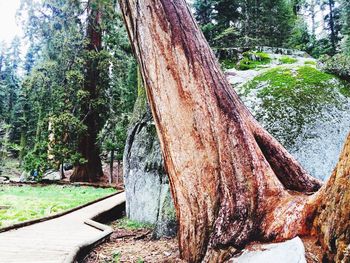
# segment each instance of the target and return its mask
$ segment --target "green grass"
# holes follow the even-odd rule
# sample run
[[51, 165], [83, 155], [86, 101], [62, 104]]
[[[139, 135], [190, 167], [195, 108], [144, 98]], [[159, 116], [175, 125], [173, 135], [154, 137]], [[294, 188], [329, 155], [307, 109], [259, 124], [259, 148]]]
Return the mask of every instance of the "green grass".
[[28, 220], [40, 218], [68, 210], [116, 192], [116, 190], [112, 188], [103, 189], [84, 186], [62, 186], [58, 185], [40, 186], [16, 186], [0, 185], [0, 228], [8, 226]]
[[120, 219], [119, 219], [114, 226], [117, 228], [120, 228], [128, 230], [135, 230], [148, 228], [151, 229], [153, 228], [153, 225], [148, 223], [144, 223], [128, 219], [129, 218], [124, 217]]
[[298, 60], [295, 58], [287, 56], [284, 56], [280, 58], [279, 61], [284, 64], [292, 64], [297, 62]]

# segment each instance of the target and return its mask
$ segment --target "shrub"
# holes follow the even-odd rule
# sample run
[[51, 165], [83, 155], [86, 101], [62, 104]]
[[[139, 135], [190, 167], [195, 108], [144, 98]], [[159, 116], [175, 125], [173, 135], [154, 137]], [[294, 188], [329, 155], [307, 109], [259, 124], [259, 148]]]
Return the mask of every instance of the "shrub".
[[230, 59], [225, 59], [221, 61], [221, 63], [222, 67], [226, 69], [230, 69], [234, 68], [236, 64], [234, 60]]
[[342, 54], [337, 54], [332, 57], [326, 55], [321, 57], [319, 65], [323, 71], [334, 74], [345, 80], [350, 81], [350, 56]]

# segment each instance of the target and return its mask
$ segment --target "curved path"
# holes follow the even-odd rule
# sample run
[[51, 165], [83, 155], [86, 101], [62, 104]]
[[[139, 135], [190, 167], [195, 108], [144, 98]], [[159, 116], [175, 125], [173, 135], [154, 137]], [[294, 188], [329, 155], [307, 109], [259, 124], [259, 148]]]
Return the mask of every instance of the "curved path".
[[93, 221], [91, 219], [105, 212], [109, 211], [125, 202], [125, 193], [118, 194], [58, 218], [2, 233], [0, 235], [0, 263], [35, 263], [72, 262], [80, 248], [94, 243], [104, 238], [113, 232], [111, 228]]

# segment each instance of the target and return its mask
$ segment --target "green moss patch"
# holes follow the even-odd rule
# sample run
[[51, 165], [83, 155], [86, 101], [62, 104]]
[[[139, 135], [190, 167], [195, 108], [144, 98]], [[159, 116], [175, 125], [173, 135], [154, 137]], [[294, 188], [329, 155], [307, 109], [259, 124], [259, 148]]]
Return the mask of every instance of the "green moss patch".
[[303, 66], [291, 69], [291, 68], [278, 67], [270, 70], [256, 77], [242, 88], [242, 96], [244, 100], [251, 104], [250, 108], [258, 107], [254, 114], [258, 120], [262, 122], [266, 127], [272, 133], [277, 137], [283, 130], [284, 138], [277, 138], [286, 146], [292, 146], [306, 123], [312, 122], [321, 117], [323, 107], [339, 107], [343, 104], [344, 96], [349, 97], [349, 85], [341, 81], [333, 75], [322, 72], [311, 66]]
[[303, 63], [306, 65], [316, 65], [317, 64], [316, 61], [311, 60], [307, 60]]
[[271, 58], [270, 57], [267, 53], [261, 52], [252, 52], [251, 51], [243, 53], [243, 59], [239, 61], [239, 62], [237, 65], [237, 69], [240, 70], [245, 70], [261, 68], [262, 66], [270, 63], [271, 62]]
[[279, 61], [284, 64], [292, 64], [297, 62], [298, 60], [295, 58], [287, 56], [284, 56], [280, 58]]
[[0, 228], [8, 226], [25, 221], [44, 217], [68, 210], [90, 202], [116, 192], [116, 190], [112, 188], [108, 188], [106, 189], [82, 186], [62, 186], [58, 185], [40, 186], [18, 186], [0, 185]]

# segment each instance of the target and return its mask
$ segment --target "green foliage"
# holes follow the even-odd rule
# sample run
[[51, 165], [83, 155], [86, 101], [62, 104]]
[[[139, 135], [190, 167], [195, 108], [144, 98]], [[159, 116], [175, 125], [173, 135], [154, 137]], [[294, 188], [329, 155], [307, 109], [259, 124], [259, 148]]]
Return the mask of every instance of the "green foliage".
[[119, 219], [116, 224], [116, 227], [128, 230], [135, 230], [149, 228], [147, 229], [152, 229], [153, 227], [153, 225], [148, 223], [144, 223], [128, 219], [129, 218], [124, 217], [124, 218]]
[[320, 58], [321, 66], [323, 70], [329, 73], [335, 74], [336, 75], [343, 79], [350, 81], [350, 56], [343, 54], [338, 54], [332, 57], [328, 56], [324, 56]]
[[304, 19], [300, 18], [299, 18], [296, 22], [292, 30], [288, 40], [288, 47], [308, 52], [310, 53], [313, 48], [313, 41], [314, 41], [313, 37], [309, 32], [308, 26]]
[[[243, 0], [236, 1], [222, 0], [195, 0], [193, 5], [196, 18], [200, 25], [203, 32], [211, 46], [218, 48], [234, 47], [239, 46], [266, 46], [285, 47], [303, 50], [317, 58], [324, 54], [334, 55], [342, 47], [344, 51], [350, 53], [350, 17], [350, 5], [348, 0], [328, 0], [330, 1], [316, 0], [309, 1], [301, 0], [294, 0], [290, 1], [284, 0], [263, 1]], [[308, 23], [305, 22], [305, 16], [309, 16]], [[319, 30], [323, 30], [321, 34], [315, 35]], [[321, 18], [323, 20], [321, 24], [317, 21]], [[321, 16], [319, 10], [323, 10]]]
[[288, 56], [284, 56], [280, 58], [279, 61], [284, 64], [292, 64], [297, 62], [298, 60], [295, 58], [293, 58]]
[[243, 59], [239, 61], [237, 65], [237, 69], [241, 70], [245, 70], [254, 69], [258, 68], [271, 62], [271, 58], [270, 57], [267, 53], [261, 52], [255, 52], [250, 51], [243, 53]]
[[98, 140], [104, 151], [115, 151], [117, 161], [118, 160], [122, 160], [127, 134], [127, 128], [130, 122], [133, 109], [137, 96], [137, 65], [131, 53], [131, 48], [121, 17], [117, 16], [116, 20], [113, 23], [109, 24], [110, 35], [106, 38], [106, 44], [113, 55], [111, 60], [112, 66], [112, 72], [108, 92], [109, 101], [108, 102], [109, 107], [107, 115], [108, 117], [103, 129], [100, 131]]
[[[17, 115], [20, 113], [20, 109], [17, 106], [19, 100], [20, 92], [20, 79], [19, 75], [20, 59], [20, 39], [16, 36], [11, 43], [10, 47], [7, 47], [5, 43], [0, 43], [0, 122], [4, 125], [8, 125], [7, 129], [7, 140], [9, 145], [13, 143], [14, 140], [18, 139], [17, 132], [21, 125], [23, 121], [17, 119]], [[16, 154], [15, 148], [11, 150], [8, 148], [9, 152], [12, 154]]]
[[289, 38], [287, 46], [290, 48], [301, 50], [306, 52], [316, 58], [317, 58], [323, 55], [332, 53], [332, 48], [331, 43], [329, 38], [323, 38], [317, 39], [316, 36], [311, 34], [309, 29], [304, 19], [301, 18], [297, 20]]
[[342, 47], [344, 52], [348, 55], [350, 55], [350, 2], [346, 0], [342, 0], [340, 1], [341, 5], [340, 9], [341, 11], [341, 19], [342, 25], [341, 32], [344, 36], [343, 46]]
[[82, 124], [78, 118], [72, 114], [67, 112], [60, 113], [62, 114], [52, 116], [50, 119], [52, 126], [50, 132], [52, 136], [52, 140], [47, 143], [50, 148], [50, 153], [55, 157], [53, 161], [58, 160], [62, 161], [60, 163], [66, 162], [74, 164], [83, 163], [81, 154], [76, 152], [77, 144], [78, 139], [80, 135], [86, 132], [86, 126]]
[[106, 189], [81, 186], [62, 186], [54, 185], [39, 187], [41, 186], [12, 186], [0, 185], [0, 204], [9, 208], [5, 209], [0, 209], [0, 227], [5, 227], [10, 225], [28, 220], [39, 218], [62, 212], [97, 199], [106, 196], [115, 192], [115, 189], [110, 188]]
[[264, 45], [273, 46], [282, 46], [285, 42], [289, 33], [292, 29], [295, 18], [292, 6], [290, 2], [285, 0], [261, 1], [249, 1], [213, 0], [196, 0], [193, 5], [196, 18], [200, 25], [203, 32], [211, 46], [222, 48], [223, 47]]
[[10, 132], [10, 125], [6, 124], [4, 121], [0, 121], [0, 175], [2, 175], [3, 171], [3, 166], [5, 166], [5, 163], [6, 161], [9, 157], [9, 148], [10, 144], [9, 140]]
[[221, 64], [224, 69], [231, 69], [236, 67], [236, 62], [232, 59], [225, 59], [221, 61]]
[[[47, 0], [37, 1], [23, 0], [18, 14], [30, 43], [24, 62], [25, 75], [16, 95], [16, 106], [11, 114], [0, 112], [0, 116], [14, 116], [15, 121], [9, 121], [13, 126], [15, 136], [11, 137], [11, 142], [19, 145], [16, 149], [23, 161], [23, 168], [29, 172], [38, 171], [39, 175], [46, 169], [51, 167], [57, 169], [60, 163], [67, 162], [74, 164], [82, 164], [87, 161], [79, 151], [79, 143], [84, 136], [98, 134], [97, 148], [107, 151], [116, 150], [116, 159], [121, 160], [129, 121], [136, 97], [136, 64], [133, 58], [130, 44], [123, 23], [121, 14], [117, 10], [115, 1], [109, 0], [97, 0], [85, 2], [66, 0]], [[99, 24], [92, 27], [102, 35], [102, 50], [91, 49], [89, 35], [86, 31], [93, 20], [98, 9], [103, 15]], [[7, 53], [1, 52], [4, 56], [0, 57], [0, 61], [4, 61]], [[82, 15], [86, 10], [90, 10], [90, 14]], [[87, 118], [94, 118], [93, 122], [87, 122]], [[95, 83], [94, 91], [89, 83]], [[1, 86], [0, 82], [0, 104], [1, 102]]]
[[119, 263], [121, 258], [121, 252], [117, 251], [113, 251], [112, 255], [113, 261], [115, 263]]

